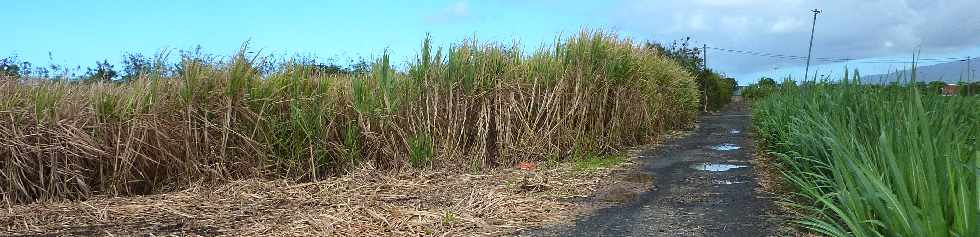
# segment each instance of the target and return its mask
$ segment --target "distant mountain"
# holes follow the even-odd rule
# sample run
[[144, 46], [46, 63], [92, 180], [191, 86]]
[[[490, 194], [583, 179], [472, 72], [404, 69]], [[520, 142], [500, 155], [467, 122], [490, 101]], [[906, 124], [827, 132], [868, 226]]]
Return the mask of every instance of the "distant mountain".
[[[955, 62], [944, 63], [926, 66], [920, 66], [916, 68], [917, 73], [916, 80], [922, 82], [943, 81], [947, 83], [957, 83], [963, 80], [968, 80], [967, 61], [957, 61]], [[861, 81], [866, 84], [887, 84], [897, 80], [901, 80], [906, 81], [910, 79], [910, 70], [902, 70], [890, 73], [866, 76], [861, 76]], [[980, 60], [972, 60], [969, 64], [973, 74], [971, 83], [980, 80]]]

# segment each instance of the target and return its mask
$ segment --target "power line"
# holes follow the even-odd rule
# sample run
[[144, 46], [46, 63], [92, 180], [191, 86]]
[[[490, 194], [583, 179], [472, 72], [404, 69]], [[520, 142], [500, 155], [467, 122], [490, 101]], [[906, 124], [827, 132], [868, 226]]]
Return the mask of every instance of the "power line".
[[[782, 54], [770, 53], [746, 50], [740, 50], [723, 48], [713, 47], [707, 47], [707, 48], [726, 52], [749, 55], [771, 57], [775, 58], [803, 60], [807, 58], [803, 56], [786, 55]], [[959, 61], [966, 60], [968, 57], [950, 57], [946, 58], [924, 58], [916, 59], [915, 62], [924, 61]], [[820, 58], [813, 58], [818, 61], [848, 61], [865, 60], [867, 59], [845, 58], [828, 58], [818, 57]], [[903, 62], [909, 62], [904, 59], [873, 59], [874, 61], [885, 62], [890, 62], [894, 61]]]
[[[816, 57], [812, 60], [823, 62], [829, 62], [833, 63], [838, 62], [867, 63], [887, 63], [904, 64], [916, 62], [941, 63], [959, 61], [966, 61], [970, 57], [952, 57], [930, 58], [921, 58], [910, 61], [906, 59], [889, 59], [885, 58], [879, 59], [868, 59], [846, 58], [836, 58]], [[806, 56], [800, 56], [771, 53], [747, 50], [742, 50], [713, 47], [704, 47], [706, 48], [731, 53], [755, 56], [777, 58], [791, 60], [805, 60]]]
[[730, 49], [714, 47], [708, 47], [706, 48], [722, 51], [733, 53], [750, 55], [768, 57], [788, 59], [797, 59], [801, 60], [806, 58], [805, 57], [799, 56], [788, 55], [771, 53], [759, 52], [755, 51], [741, 50]]

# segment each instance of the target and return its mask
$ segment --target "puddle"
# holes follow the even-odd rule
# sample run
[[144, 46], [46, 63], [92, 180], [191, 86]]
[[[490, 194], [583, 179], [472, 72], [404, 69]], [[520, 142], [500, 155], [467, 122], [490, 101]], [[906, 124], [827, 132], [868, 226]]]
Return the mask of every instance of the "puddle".
[[720, 180], [715, 180], [714, 183], [717, 184], [729, 185], [734, 184], [738, 184], [747, 183], [744, 181], [738, 181]]
[[643, 183], [652, 182], [653, 178], [651, 175], [640, 173], [635, 173], [628, 175], [622, 180], [629, 182], [639, 183]]
[[728, 151], [740, 149], [741, 147], [738, 146], [734, 144], [729, 143], [725, 143], [723, 144], [710, 147], [715, 150], [722, 151]]
[[742, 132], [739, 130], [735, 129], [731, 129], [729, 132], [732, 134], [739, 134]]
[[621, 203], [625, 203], [635, 199], [638, 193], [630, 191], [623, 187], [614, 187], [604, 192], [597, 195], [597, 196], [600, 201], [606, 202]]
[[733, 169], [743, 168], [748, 167], [743, 165], [723, 164], [699, 163], [701, 164], [696, 164], [691, 166], [691, 168], [704, 171], [716, 172], [720, 172], [727, 171]]

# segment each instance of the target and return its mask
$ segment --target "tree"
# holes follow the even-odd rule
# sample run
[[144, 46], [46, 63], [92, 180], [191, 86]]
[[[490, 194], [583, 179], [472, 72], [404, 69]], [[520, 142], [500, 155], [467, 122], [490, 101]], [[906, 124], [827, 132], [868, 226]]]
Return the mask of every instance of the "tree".
[[926, 88], [928, 93], [935, 93], [937, 94], [942, 93], [942, 89], [946, 84], [945, 82], [941, 81], [933, 81], [928, 83]]
[[122, 80], [127, 81], [137, 79], [141, 75], [151, 72], [152, 68], [152, 63], [150, 59], [138, 53], [128, 53], [123, 56], [123, 71]]
[[360, 59], [356, 62], [352, 61], [349, 69], [351, 73], [358, 74], [364, 74], [370, 72], [371, 68], [371, 65], [363, 58], [358, 58]]
[[18, 65], [16, 57], [8, 57], [6, 58], [0, 59], [0, 77], [7, 78], [5, 77], [15, 78], [19, 78], [21, 75], [21, 69], [20, 65]]
[[[920, 89], [924, 89], [928, 87], [927, 86], [926, 82], [918, 81], [915, 84], [916, 87]], [[894, 84], [899, 84], [896, 80], [895, 82], [891, 82]]]
[[960, 82], [960, 94], [966, 96], [970, 96], [980, 94], [980, 82], [964, 83]]
[[315, 68], [314, 71], [319, 74], [342, 74], [347, 73], [347, 69], [344, 68], [338, 65], [334, 64], [318, 63], [320, 64], [314, 64], [313, 67]]
[[763, 77], [759, 80], [758, 84], [759, 86], [768, 87], [775, 87], [777, 84], [775, 80], [771, 78], [767, 77]]
[[110, 64], [107, 60], [100, 62], [96, 62], [97, 64], [95, 68], [88, 68], [87, 73], [83, 76], [83, 80], [95, 82], [94, 81], [110, 82], [114, 80], [118, 76], [118, 72], [114, 70], [114, 66]]
[[706, 109], [717, 109], [729, 102], [735, 87], [734, 78], [730, 82], [724, 77], [706, 67], [704, 63], [704, 53], [702, 48], [697, 47], [690, 45], [691, 38], [689, 37], [683, 39], [674, 41], [668, 46], [654, 42], [647, 42], [645, 47], [655, 50], [665, 57], [676, 62], [683, 68], [695, 76], [699, 91], [702, 95], [702, 104]]
[[730, 78], [725, 78], [725, 79], [730, 86], [733, 92], [738, 87], [738, 83], [736, 79], [734, 78], [732, 78], [728, 77]]
[[703, 58], [703, 53], [701, 48], [691, 46], [690, 43], [691, 37], [687, 37], [683, 39], [673, 41], [668, 47], [660, 43], [652, 42], [647, 42], [645, 47], [654, 49], [668, 58], [672, 59], [680, 64], [691, 73], [700, 73], [706, 69]]
[[315, 59], [304, 60], [302, 64], [305, 69], [310, 71], [310, 73], [318, 75], [324, 75], [347, 74], [353, 71], [340, 65], [336, 64], [331, 61], [325, 62], [319, 62]]

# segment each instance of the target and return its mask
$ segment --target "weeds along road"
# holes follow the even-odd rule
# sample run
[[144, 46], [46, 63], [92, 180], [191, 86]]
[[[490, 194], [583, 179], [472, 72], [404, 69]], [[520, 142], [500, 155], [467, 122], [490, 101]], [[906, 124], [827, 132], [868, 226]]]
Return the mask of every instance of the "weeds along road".
[[773, 214], [776, 209], [771, 200], [758, 191], [760, 187], [751, 162], [755, 150], [753, 142], [748, 132], [751, 126], [749, 112], [746, 103], [737, 98], [720, 113], [703, 115], [695, 131], [691, 134], [668, 142], [660, 149], [641, 152], [642, 169], [654, 178], [652, 190], [640, 194], [633, 200], [617, 206], [598, 210], [571, 223], [547, 227], [522, 234], [529, 236], [781, 236], [786, 234], [777, 232], [780, 225]]

